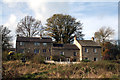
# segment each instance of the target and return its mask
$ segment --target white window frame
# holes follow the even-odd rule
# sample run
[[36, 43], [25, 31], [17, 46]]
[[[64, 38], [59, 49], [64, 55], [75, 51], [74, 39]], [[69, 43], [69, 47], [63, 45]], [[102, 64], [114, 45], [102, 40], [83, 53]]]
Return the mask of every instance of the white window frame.
[[35, 46], [39, 46], [41, 44], [39, 42], [35, 42], [34, 44]]
[[[36, 49], [34, 49], [34, 53], [37, 54], [40, 53], [39, 52], [39, 49]], [[38, 53], [37, 52], [37, 50], [38, 50]]]
[[[98, 58], [97, 57], [94, 57], [94, 59], [96, 58], [96, 61], [98, 61]], [[94, 61], [95, 61], [95, 60]]]
[[88, 52], [88, 48], [85, 48], [85, 52]]
[[43, 43], [44, 46], [48, 45], [46, 44], [48, 43]]
[[[85, 57], [85, 60], [90, 60], [89, 59], [88, 57]], [[87, 58], [88, 59], [86, 59], [86, 58]]]
[[93, 52], [97, 53], [97, 49], [93, 49]]
[[50, 58], [51, 57], [46, 57], [46, 61], [47, 59], [49, 62]]
[[68, 63], [69, 61], [70, 63], [70, 58], [66, 58]]
[[63, 50], [61, 53], [60, 51], [60, 55], [64, 55], [64, 54]]
[[24, 45], [24, 42], [20, 42], [20, 45]]
[[43, 53], [46, 53], [47, 51], [47, 49], [43, 49]]
[[77, 56], [77, 52], [74, 52], [74, 56]]

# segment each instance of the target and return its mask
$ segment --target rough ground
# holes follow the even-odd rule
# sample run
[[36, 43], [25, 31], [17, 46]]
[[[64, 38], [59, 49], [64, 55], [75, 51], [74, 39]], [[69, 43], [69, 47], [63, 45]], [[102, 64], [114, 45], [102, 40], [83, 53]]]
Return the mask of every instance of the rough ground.
[[117, 61], [112, 62], [114, 61], [107, 61], [91, 62], [81, 62], [80, 64], [62, 65], [49, 64], [45, 64], [33, 63], [29, 61], [27, 61], [25, 65], [20, 61], [18, 60], [14, 61], [4, 61], [3, 64], [3, 78], [115, 78], [119, 79], [120, 77], [120, 63], [115, 62]]

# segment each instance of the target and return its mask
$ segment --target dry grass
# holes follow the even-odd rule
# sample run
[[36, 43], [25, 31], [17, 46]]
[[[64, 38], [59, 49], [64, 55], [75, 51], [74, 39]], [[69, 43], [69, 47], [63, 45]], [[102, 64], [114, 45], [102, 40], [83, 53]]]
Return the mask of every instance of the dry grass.
[[86, 63], [84, 62], [80, 64], [66, 65], [62, 65], [46, 64], [41, 64], [33, 63], [29, 61], [24, 65], [21, 61], [17, 60], [15, 61], [11, 61], [3, 62], [3, 78], [116, 78], [120, 77], [120, 65], [119, 63], [105, 62], [106, 61], [100, 62], [90, 62]]

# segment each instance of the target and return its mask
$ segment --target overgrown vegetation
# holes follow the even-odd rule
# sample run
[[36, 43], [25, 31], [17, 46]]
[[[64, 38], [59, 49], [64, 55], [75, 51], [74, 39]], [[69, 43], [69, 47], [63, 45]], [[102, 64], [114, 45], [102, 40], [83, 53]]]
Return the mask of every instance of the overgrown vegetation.
[[3, 64], [3, 78], [114, 78], [118, 79], [120, 76], [120, 63], [113, 61], [106, 61], [90, 62], [82, 62], [79, 64], [73, 64], [63, 65], [65, 64], [60, 65], [56, 64], [57, 65], [53, 64], [33, 63], [29, 61], [27, 61], [25, 65], [19, 60], [15, 60], [17, 61], [4, 61]]
[[34, 56], [31, 61], [35, 63], [44, 63], [45, 57], [40, 55], [41, 54], [38, 54], [34, 55]]

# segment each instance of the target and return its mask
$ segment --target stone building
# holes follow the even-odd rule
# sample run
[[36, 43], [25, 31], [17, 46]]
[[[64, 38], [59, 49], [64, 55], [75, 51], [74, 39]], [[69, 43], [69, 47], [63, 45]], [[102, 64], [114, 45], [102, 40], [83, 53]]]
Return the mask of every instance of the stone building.
[[91, 39], [93, 40], [76, 40], [75, 36], [74, 38], [74, 43], [72, 44], [74, 44], [79, 48], [80, 52], [79, 55], [80, 53], [80, 61], [84, 59], [90, 60], [93, 61], [97, 61], [101, 60], [101, 53], [102, 49], [101, 51], [101, 46], [95, 42], [93, 38]]
[[[52, 52], [52, 56], [61, 56], [65, 57], [65, 61], [75, 61], [79, 61], [79, 49], [76, 45], [72, 44], [53, 44]], [[59, 61], [64, 61], [64, 60], [58, 58]]]
[[50, 58], [52, 45], [52, 39], [51, 38], [41, 37], [42, 38], [38, 37], [17, 37], [16, 42], [16, 52], [19, 53], [27, 53], [34, 54], [38, 54], [38, 53], [42, 55], [40, 56], [45, 56], [48, 60]]
[[[52, 40], [51, 38], [45, 37], [23, 37], [17, 36], [16, 43], [16, 51], [17, 53], [21, 53], [25, 54], [23, 53], [36, 54], [40, 54], [40, 55], [45, 57], [47, 59], [45, 60], [50, 60], [52, 55], [52, 57], [55, 56], [59, 56], [58, 59], [58, 61], [82, 61], [80, 60], [87, 59], [92, 61], [96, 61], [101, 60], [101, 46], [96, 43], [95, 41], [91, 40], [76, 40], [76, 38], [74, 38], [74, 44], [55, 44]], [[64, 56], [64, 60], [63, 60], [62, 56], [63, 58]], [[62, 57], [60, 57], [61, 55]]]

